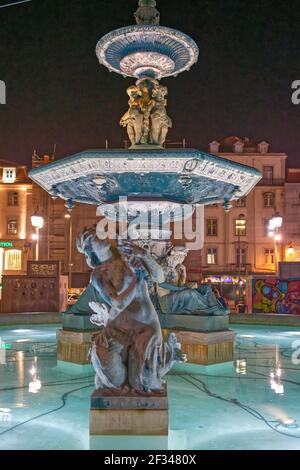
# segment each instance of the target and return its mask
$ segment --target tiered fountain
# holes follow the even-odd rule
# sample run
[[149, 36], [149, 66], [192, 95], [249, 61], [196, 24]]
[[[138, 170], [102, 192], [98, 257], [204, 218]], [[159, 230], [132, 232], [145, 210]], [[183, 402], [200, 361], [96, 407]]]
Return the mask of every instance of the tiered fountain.
[[[190, 361], [207, 364], [232, 360], [234, 336], [228, 329], [228, 312], [216, 298], [208, 286], [186, 286], [183, 262], [188, 249], [201, 249], [203, 245], [204, 205], [221, 203], [226, 211], [230, 209], [231, 202], [247, 195], [260, 179], [260, 174], [254, 169], [193, 149], [165, 149], [164, 144], [172, 122], [166, 111], [168, 89], [159, 83], [162, 78], [173, 76], [190, 69], [198, 60], [198, 48], [194, 41], [183, 33], [159, 25], [160, 16], [154, 0], [140, 0], [135, 16], [137, 24], [116, 30], [103, 37], [97, 45], [96, 52], [100, 62], [112, 72], [137, 79], [128, 89], [129, 109], [121, 119], [121, 125], [126, 128], [132, 146], [126, 150], [88, 150], [33, 170], [30, 177], [53, 196], [63, 198], [70, 211], [76, 202], [96, 205], [102, 220], [97, 227], [85, 228], [78, 238], [78, 248], [86, 257], [88, 265], [93, 269], [91, 283], [76, 306], [64, 315], [64, 328], [58, 334], [59, 360], [85, 364], [87, 351], [92, 343], [91, 360], [96, 372], [96, 390], [92, 397], [91, 410], [91, 434], [146, 434], [159, 435], [168, 433], [168, 415], [167, 392], [163, 378], [175, 362], [183, 362], [188, 352]], [[171, 246], [171, 222], [174, 229], [194, 216], [198, 224], [194, 242], [177, 250]], [[182, 343], [182, 350], [175, 337], [174, 330]]]

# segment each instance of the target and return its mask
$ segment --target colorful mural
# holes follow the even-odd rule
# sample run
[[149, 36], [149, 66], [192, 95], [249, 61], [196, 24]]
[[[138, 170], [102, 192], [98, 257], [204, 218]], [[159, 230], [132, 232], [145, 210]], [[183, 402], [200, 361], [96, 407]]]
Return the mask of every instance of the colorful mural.
[[252, 284], [253, 306], [253, 313], [268, 313], [289, 314], [300, 315], [300, 280], [284, 280], [272, 278], [266, 278], [264, 279], [253, 279]]

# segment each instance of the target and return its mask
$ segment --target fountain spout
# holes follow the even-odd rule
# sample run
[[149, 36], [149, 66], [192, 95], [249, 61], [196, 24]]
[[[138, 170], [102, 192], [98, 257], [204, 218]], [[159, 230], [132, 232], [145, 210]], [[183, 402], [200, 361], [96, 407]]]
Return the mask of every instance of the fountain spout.
[[140, 0], [139, 2], [139, 6], [134, 16], [135, 16], [136, 22], [139, 25], [158, 25], [160, 21], [160, 14], [156, 8], [156, 1], [154, 0]]

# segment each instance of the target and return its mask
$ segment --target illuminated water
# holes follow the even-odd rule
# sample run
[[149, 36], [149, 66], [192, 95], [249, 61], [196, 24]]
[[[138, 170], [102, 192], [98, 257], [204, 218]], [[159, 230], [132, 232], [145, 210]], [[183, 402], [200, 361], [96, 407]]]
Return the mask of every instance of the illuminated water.
[[[169, 448], [194, 450], [209, 449], [300, 449], [300, 363], [300, 331], [289, 327], [237, 327], [236, 358], [234, 366], [217, 366], [211, 369], [204, 370], [196, 366], [185, 365], [178, 367], [168, 378], [170, 421]], [[93, 373], [89, 369], [84, 371], [73, 367], [57, 366], [55, 336], [56, 328], [52, 326], [28, 327], [0, 329], [1, 344], [0, 349], [0, 449], [88, 449], [92, 447], [128, 448], [167, 447], [164, 440], [152, 442], [146, 438], [137, 439], [111, 438], [89, 442], [89, 397], [93, 388]]]

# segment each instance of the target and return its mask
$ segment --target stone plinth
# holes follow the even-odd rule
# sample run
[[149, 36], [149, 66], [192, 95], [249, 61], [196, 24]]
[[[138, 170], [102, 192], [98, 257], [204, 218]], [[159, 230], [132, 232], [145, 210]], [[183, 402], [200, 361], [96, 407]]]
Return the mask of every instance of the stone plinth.
[[234, 349], [235, 333], [229, 330], [221, 332], [210, 332], [210, 333], [186, 331], [182, 331], [170, 329], [164, 329], [164, 335], [168, 335], [169, 333], [174, 332], [179, 342], [182, 346], [182, 351], [187, 355], [188, 363], [191, 363], [203, 365], [211, 365], [232, 362], [234, 358]]
[[63, 329], [67, 331], [79, 331], [92, 332], [99, 331], [99, 327], [96, 326], [91, 323], [90, 319], [90, 315], [76, 315], [68, 313], [63, 313], [62, 315], [62, 319]]
[[158, 395], [140, 395], [130, 392], [123, 394], [116, 392], [113, 396], [109, 390], [96, 390], [91, 397], [90, 426], [90, 436], [121, 436], [119, 435], [129, 436], [135, 435], [140, 436], [168, 436], [168, 407], [167, 390]]
[[75, 364], [82, 365], [86, 365], [90, 363], [89, 359], [88, 357], [92, 342], [93, 332], [79, 331], [73, 331], [57, 330], [57, 350], [58, 360]]
[[208, 332], [212, 332], [223, 331], [228, 330], [229, 326], [229, 315], [221, 316], [212, 316], [190, 315], [160, 314], [159, 317], [161, 325], [163, 329], [175, 329], [181, 331]]

